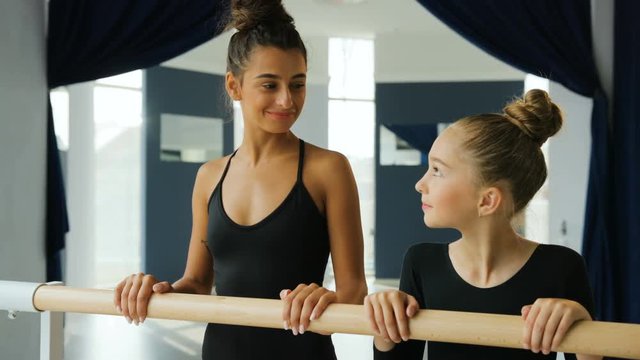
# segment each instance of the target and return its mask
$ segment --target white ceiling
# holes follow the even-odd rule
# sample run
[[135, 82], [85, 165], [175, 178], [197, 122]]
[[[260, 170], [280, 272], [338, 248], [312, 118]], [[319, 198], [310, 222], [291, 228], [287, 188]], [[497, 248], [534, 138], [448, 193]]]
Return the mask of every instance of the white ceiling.
[[[282, 0], [285, 8], [294, 17], [296, 25], [310, 52], [310, 82], [326, 82], [328, 78], [326, 59], [328, 55], [328, 37], [346, 37], [375, 39], [376, 57], [376, 81], [426, 81], [522, 79], [523, 74], [486, 54], [444, 25], [415, 0]], [[223, 74], [226, 68], [226, 50], [232, 32], [230, 31], [176, 58], [163, 64], [167, 66], [190, 70]]]
[[283, 0], [285, 7], [295, 19], [296, 25], [302, 34], [308, 36], [331, 36], [372, 38], [380, 34], [395, 32], [436, 32], [447, 31], [446, 27], [415, 0], [361, 0], [357, 4], [347, 0]]

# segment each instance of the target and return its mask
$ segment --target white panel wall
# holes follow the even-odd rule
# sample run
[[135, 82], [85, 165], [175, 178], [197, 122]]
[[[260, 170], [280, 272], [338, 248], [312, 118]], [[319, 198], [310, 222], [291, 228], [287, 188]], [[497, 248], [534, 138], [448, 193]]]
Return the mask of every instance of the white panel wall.
[[[40, 0], [2, 0], [0, 6], [0, 279], [40, 282], [45, 280], [44, 240], [46, 153], [46, 99], [44, 13], [44, 2]], [[16, 320], [9, 320], [4, 312], [0, 310], [0, 358], [15, 360], [33, 360], [39, 357], [39, 316], [35, 314], [20, 314]]]
[[376, 83], [390, 82], [464, 81], [495, 80], [520, 80], [524, 79], [524, 73], [500, 61], [485, 53], [452, 31], [449, 30], [435, 33], [393, 33], [378, 35], [375, 41], [376, 53]]
[[328, 148], [328, 85], [315, 85], [311, 84], [307, 86], [307, 96], [302, 114], [297, 121], [292, 129], [293, 133], [307, 142], [323, 148]]
[[[306, 141], [315, 145], [327, 148], [328, 142], [328, 38], [323, 36], [303, 36], [308, 55], [308, 68], [307, 95], [303, 113], [292, 129], [294, 133]], [[221, 75], [225, 73], [227, 48], [231, 32], [228, 32], [185, 54], [164, 63], [163, 66]], [[242, 137], [242, 127], [241, 120], [236, 116], [235, 133], [235, 147], [240, 145]]]
[[[548, 183], [549, 215], [549, 243], [564, 245], [581, 252], [587, 186], [588, 182], [591, 141], [591, 116], [592, 100], [574, 93], [554, 82], [549, 82], [549, 92], [553, 100], [562, 108], [564, 115], [564, 125], [557, 135], [549, 139], [548, 165], [549, 171]], [[566, 234], [563, 234], [563, 221], [565, 224]]]

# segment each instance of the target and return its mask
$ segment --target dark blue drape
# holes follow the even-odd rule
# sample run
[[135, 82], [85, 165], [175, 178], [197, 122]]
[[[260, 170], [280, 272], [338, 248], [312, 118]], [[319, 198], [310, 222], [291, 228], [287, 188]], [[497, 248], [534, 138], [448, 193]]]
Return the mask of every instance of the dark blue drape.
[[[49, 5], [47, 52], [47, 75], [49, 88], [87, 81], [157, 65], [211, 39], [222, 32], [229, 10], [229, 0], [146, 0], [142, 1], [124, 0], [97, 1], [93, 0], [50, 0]], [[47, 275], [48, 280], [59, 280], [60, 268], [56, 264], [59, 250], [64, 247], [64, 235], [68, 229], [67, 216], [62, 179], [51, 115], [48, 118], [47, 223], [46, 227]]]
[[46, 266], [47, 272], [46, 277], [48, 281], [58, 281], [62, 280], [62, 268], [60, 258], [60, 251], [64, 248], [65, 242], [65, 235], [69, 228], [66, 209], [66, 203], [59, 156], [54, 127], [51, 104], [49, 102], [47, 121], [47, 173], [46, 199], [47, 205], [45, 230], [46, 232], [46, 242], [45, 247], [47, 262]]
[[638, 157], [640, 153], [640, 24], [637, 19], [640, 12], [640, 0], [616, 0], [614, 7], [615, 24], [614, 29], [614, 91], [612, 107], [613, 117], [613, 146], [615, 174], [614, 178], [615, 204], [613, 217], [616, 231], [616, 245], [613, 262], [617, 269], [618, 283], [616, 288], [619, 292], [617, 306], [620, 321], [640, 323], [640, 161]]
[[422, 158], [425, 159], [430, 150], [433, 143], [438, 135], [438, 124], [391, 124], [383, 123], [384, 126], [400, 138], [405, 141], [414, 148], [418, 150], [423, 154]]
[[616, 265], [612, 245], [616, 239], [612, 215], [611, 178], [612, 161], [608, 120], [607, 99], [600, 85], [592, 51], [590, 0], [486, 0], [482, 1], [466, 0], [417, 0], [427, 9], [455, 31], [488, 53], [523, 71], [545, 77], [560, 83], [576, 93], [594, 98], [591, 124], [592, 132], [592, 148], [583, 244], [583, 250], [594, 292], [598, 317], [604, 320], [618, 319], [615, 310], [618, 301], [614, 273], [611, 269]]

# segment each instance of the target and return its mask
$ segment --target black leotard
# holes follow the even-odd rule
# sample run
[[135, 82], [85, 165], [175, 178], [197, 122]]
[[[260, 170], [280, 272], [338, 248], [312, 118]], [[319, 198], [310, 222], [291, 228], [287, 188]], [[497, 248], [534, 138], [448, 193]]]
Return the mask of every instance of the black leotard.
[[[222, 195], [222, 187], [234, 154], [230, 157], [221, 179], [212, 193], [209, 203], [209, 217], [207, 241], [213, 255], [214, 273], [217, 295], [224, 296], [249, 297], [278, 299], [281, 289], [293, 289], [300, 283], [322, 283], [329, 253], [329, 239], [326, 218], [321, 214], [302, 181], [304, 158], [304, 142], [300, 140], [297, 180], [291, 191], [279, 206], [263, 220], [253, 225], [245, 226], [235, 223], [224, 210]], [[336, 359], [331, 337], [309, 332], [296, 336], [286, 330], [215, 324], [208, 324], [203, 343], [203, 359], [227, 360], [258, 359]]]
[[[410, 248], [405, 256], [401, 278], [400, 289], [416, 297], [422, 309], [431, 309], [504, 314], [520, 316], [522, 306], [534, 303], [537, 298], [566, 298], [581, 303], [592, 315], [594, 306], [583, 259], [579, 254], [569, 248], [553, 245], [538, 245], [529, 259], [517, 273], [504, 283], [490, 288], [478, 288], [468, 283], [459, 276], [452, 265], [448, 252], [448, 244], [418, 244]], [[536, 359], [556, 359], [556, 353], [545, 355], [526, 350], [436, 342], [428, 342], [428, 360], [483, 359], [508, 359], [513, 360]], [[412, 360], [423, 358], [425, 341], [411, 340], [395, 346], [393, 350], [385, 353], [375, 350], [375, 360], [392, 359]], [[574, 354], [565, 354], [565, 359], [576, 359]]]

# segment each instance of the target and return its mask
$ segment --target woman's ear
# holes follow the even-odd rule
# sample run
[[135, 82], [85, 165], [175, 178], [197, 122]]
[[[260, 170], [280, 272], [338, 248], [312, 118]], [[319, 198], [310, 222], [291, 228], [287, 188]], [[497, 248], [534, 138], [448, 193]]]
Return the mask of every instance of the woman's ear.
[[240, 82], [231, 72], [227, 72], [225, 79], [225, 87], [228, 94], [232, 100], [237, 101], [241, 100], [241, 95]]
[[480, 193], [480, 197], [477, 210], [480, 217], [495, 214], [499, 208], [503, 201], [503, 192], [500, 188], [496, 187], [490, 187], [485, 189]]

